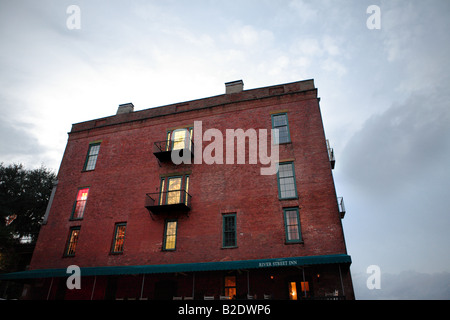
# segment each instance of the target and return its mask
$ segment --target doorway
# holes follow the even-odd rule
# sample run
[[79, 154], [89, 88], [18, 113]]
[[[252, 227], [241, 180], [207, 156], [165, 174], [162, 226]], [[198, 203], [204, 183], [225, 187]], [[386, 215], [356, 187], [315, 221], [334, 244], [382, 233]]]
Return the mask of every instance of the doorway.
[[292, 277], [294, 278], [288, 278], [287, 281], [287, 288], [288, 300], [298, 300], [306, 298], [311, 297], [312, 288], [311, 287], [311, 282], [309, 278], [310, 277], [306, 277], [304, 281], [303, 279], [296, 277]]
[[154, 298], [156, 300], [172, 300], [174, 296], [178, 295], [177, 294], [177, 282], [170, 280], [163, 280], [155, 283]]

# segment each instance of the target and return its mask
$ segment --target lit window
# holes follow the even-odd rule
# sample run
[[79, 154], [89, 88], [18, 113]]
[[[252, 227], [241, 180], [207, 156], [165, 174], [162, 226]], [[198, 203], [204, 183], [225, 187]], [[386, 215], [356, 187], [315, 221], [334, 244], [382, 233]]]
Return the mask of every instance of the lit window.
[[275, 138], [274, 140], [281, 144], [282, 143], [287, 143], [291, 142], [290, 138], [288, 121], [287, 114], [285, 113], [280, 113], [282, 114], [278, 114], [272, 115], [272, 129], [275, 129]]
[[175, 204], [184, 203], [188, 206], [190, 205], [189, 200], [189, 196], [188, 192], [189, 188], [189, 176], [188, 175], [184, 176], [166, 177], [161, 178], [160, 189], [159, 201], [159, 205], [170, 205]]
[[302, 294], [303, 292], [306, 297], [309, 292], [309, 282], [307, 281], [305, 282], [301, 282], [301, 288]]
[[288, 199], [297, 198], [296, 182], [295, 181], [294, 164], [291, 162], [287, 163], [280, 163], [278, 173], [277, 173], [279, 189], [279, 199]]
[[86, 171], [94, 170], [95, 168], [96, 163], [100, 148], [100, 143], [96, 143], [94, 144], [90, 144], [89, 147], [88, 153], [86, 159], [83, 170]]
[[163, 247], [164, 250], [175, 250], [176, 248], [177, 225], [177, 220], [167, 220], [165, 224], [164, 242]]
[[70, 230], [68, 239], [65, 252], [65, 256], [74, 256], [75, 254], [76, 249], [80, 231], [80, 227], [74, 227], [70, 229]]
[[169, 177], [168, 180], [167, 195], [167, 199], [166, 204], [176, 204], [181, 202], [181, 193], [182, 177]]
[[226, 276], [224, 280], [224, 295], [230, 297], [230, 299], [235, 299], [236, 295], [236, 276]]
[[189, 203], [189, 195], [188, 197], [189, 191], [189, 178], [191, 177], [187, 176], [185, 178], [185, 193], [186, 191], [184, 202], [186, 206], [187, 206], [191, 205]]
[[193, 128], [190, 128], [186, 129], [178, 129], [171, 131], [167, 131], [167, 136], [166, 151], [176, 150], [183, 149], [190, 149], [192, 144], [192, 140]]
[[126, 223], [118, 223], [120, 224], [116, 224], [115, 228], [113, 245], [112, 249], [112, 253], [119, 253], [123, 252], [124, 242], [125, 237]]
[[76, 200], [74, 204], [71, 219], [82, 219], [83, 217], [84, 212], [88, 196], [89, 190], [89, 188], [83, 188], [78, 191]]

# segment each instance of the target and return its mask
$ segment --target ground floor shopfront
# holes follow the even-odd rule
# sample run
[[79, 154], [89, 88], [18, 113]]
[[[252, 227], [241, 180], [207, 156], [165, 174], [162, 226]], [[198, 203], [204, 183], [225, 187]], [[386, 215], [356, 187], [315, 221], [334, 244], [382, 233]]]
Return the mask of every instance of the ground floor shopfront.
[[158, 300], [251, 299], [299, 300], [304, 299], [354, 299], [354, 295], [349, 267], [352, 259], [346, 255], [330, 255], [325, 256], [219, 262], [168, 265], [81, 268], [80, 289], [68, 289], [67, 284], [68, 274], [62, 269], [35, 270], [0, 276], [0, 279], [11, 281], [20, 281], [24, 284], [23, 299], [33, 299], [53, 300], [58, 299], [77, 300]]

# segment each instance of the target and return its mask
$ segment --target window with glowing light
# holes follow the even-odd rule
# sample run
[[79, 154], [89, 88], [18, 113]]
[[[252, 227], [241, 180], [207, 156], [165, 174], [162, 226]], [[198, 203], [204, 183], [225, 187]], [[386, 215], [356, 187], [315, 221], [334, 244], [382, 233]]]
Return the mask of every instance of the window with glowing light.
[[183, 203], [189, 207], [189, 199], [188, 195], [189, 189], [189, 175], [184, 176], [179, 176], [165, 177], [161, 178], [160, 186], [159, 205], [167, 205]]
[[225, 276], [224, 281], [224, 295], [230, 297], [230, 299], [234, 299], [236, 296], [236, 276]]
[[183, 149], [191, 149], [192, 144], [192, 140], [193, 128], [185, 128], [187, 129], [182, 128], [184, 129], [178, 129], [171, 131], [167, 131], [167, 136], [166, 151], [176, 150]]
[[71, 220], [73, 220], [82, 219], [84, 214], [85, 209], [89, 191], [89, 188], [83, 188], [78, 190], [77, 197], [73, 207], [71, 218]]
[[163, 250], [166, 251], [172, 251], [176, 250], [176, 246], [177, 228], [177, 220], [166, 220], [165, 225], [164, 237]]
[[69, 235], [66, 246], [65, 253], [64, 251], [64, 256], [74, 256], [75, 254], [79, 236], [80, 230], [81, 227], [77, 226], [78, 227], [72, 227], [70, 230]]
[[115, 225], [114, 237], [113, 244], [111, 252], [114, 253], [121, 253], [123, 252], [125, 236], [126, 227], [126, 223], [119, 223]]
[[301, 287], [302, 295], [304, 295], [306, 297], [309, 293], [309, 282], [307, 281], [305, 282], [301, 282]]

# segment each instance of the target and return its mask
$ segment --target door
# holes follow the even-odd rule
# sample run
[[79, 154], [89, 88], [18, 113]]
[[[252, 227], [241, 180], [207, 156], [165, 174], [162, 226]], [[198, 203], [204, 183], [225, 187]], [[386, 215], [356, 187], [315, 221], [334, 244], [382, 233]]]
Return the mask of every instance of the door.
[[66, 278], [60, 278], [58, 284], [55, 296], [55, 300], [64, 300], [65, 298], [67, 286], [66, 282]]
[[310, 297], [310, 283], [308, 280], [304, 281], [300, 280], [301, 281], [290, 279], [287, 284], [288, 284], [288, 296], [289, 300], [298, 300], [298, 299]]
[[107, 281], [105, 293], [105, 300], [114, 300], [116, 297], [117, 288], [118, 278], [117, 276], [108, 276]]
[[290, 281], [288, 284], [289, 296], [289, 300], [296, 300], [298, 299], [297, 286], [297, 282], [294, 281]]
[[167, 280], [162, 280], [164, 281], [159, 281], [155, 283], [154, 298], [156, 300], [172, 300], [175, 295], [176, 297], [177, 293], [177, 284], [175, 281]]

